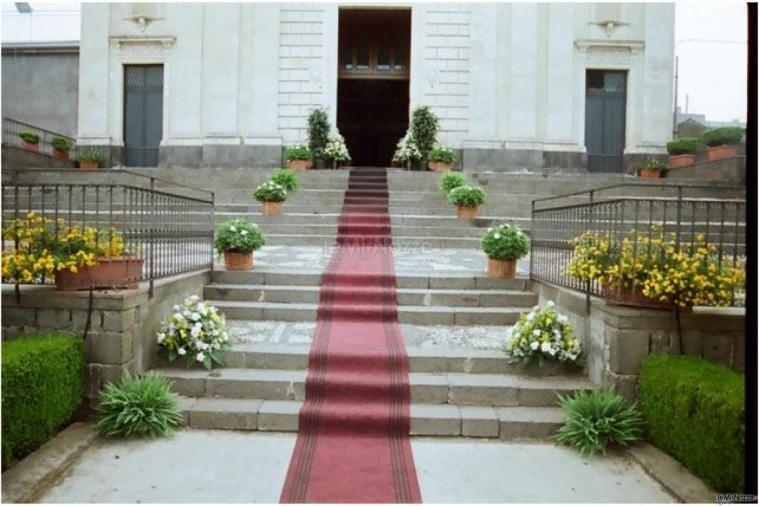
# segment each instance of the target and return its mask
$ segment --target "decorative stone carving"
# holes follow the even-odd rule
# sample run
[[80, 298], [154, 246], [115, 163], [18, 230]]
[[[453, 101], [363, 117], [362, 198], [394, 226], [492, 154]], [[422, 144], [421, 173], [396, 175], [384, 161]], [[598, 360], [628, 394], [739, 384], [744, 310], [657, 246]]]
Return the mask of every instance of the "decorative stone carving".
[[122, 37], [111, 37], [111, 44], [118, 52], [119, 57], [124, 58], [154, 58], [165, 57], [166, 53], [173, 45], [175, 41], [175, 37], [156, 37], [144, 38]]
[[644, 46], [642, 41], [606, 41], [602, 40], [596, 41], [587, 41], [576, 41], [575, 45], [583, 56], [586, 62], [599, 63], [628, 63], [632, 56], [636, 55]]

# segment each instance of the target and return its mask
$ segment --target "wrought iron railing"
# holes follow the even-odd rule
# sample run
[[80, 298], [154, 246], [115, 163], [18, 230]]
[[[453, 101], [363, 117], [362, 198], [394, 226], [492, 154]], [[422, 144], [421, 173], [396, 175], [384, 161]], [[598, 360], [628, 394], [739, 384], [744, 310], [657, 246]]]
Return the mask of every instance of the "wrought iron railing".
[[33, 125], [7, 117], [3, 117], [3, 123], [2, 142], [3, 146], [21, 146], [23, 141], [19, 135], [23, 132], [30, 132], [39, 136], [40, 140], [37, 146], [37, 152], [45, 154], [52, 155], [54, 150], [52, 143], [54, 138], [64, 138], [69, 144], [69, 153], [72, 158], [76, 152], [76, 140], [70, 137]]
[[[746, 206], [743, 189], [734, 187], [640, 183], [628, 183], [534, 200], [532, 205], [530, 273], [532, 279], [562, 286], [588, 294], [603, 297], [624, 298], [622, 291], [634, 291], [636, 283], [620, 275], [615, 282], [600, 284], [595, 280], [589, 281], [570, 275], [568, 267], [574, 257], [578, 239], [585, 234], [585, 245], [603, 248], [600, 263], [625, 270], [632, 261], [634, 266], [657, 261], [651, 252], [663, 259], [669, 248], [696, 261], [694, 255], [701, 250], [703, 268], [724, 272], [745, 271], [746, 245]], [[720, 302], [703, 302], [698, 305], [722, 305], [743, 306], [745, 299], [745, 283], [730, 294], [720, 297]], [[633, 305], [648, 306], [652, 301], [627, 297], [625, 301]]]
[[[123, 170], [105, 170], [83, 173], [69, 169], [56, 170], [29, 170], [17, 171], [11, 183], [2, 186], [3, 249], [7, 252], [25, 252], [30, 240], [13, 232], [13, 224], [44, 226], [48, 237], [58, 238], [52, 242], [65, 243], [66, 235], [72, 232], [83, 233], [89, 229], [96, 250], [109, 252], [113, 255], [137, 259], [141, 265], [137, 274], [131, 274], [134, 282], [148, 281], [151, 295], [154, 280], [196, 270], [213, 269], [214, 197], [212, 193]], [[10, 277], [4, 272], [3, 282], [23, 284], [50, 284], [55, 281], [48, 276], [35, 274], [30, 278]], [[65, 174], [65, 182], [57, 183], [62, 177], [51, 177], [50, 173]]]

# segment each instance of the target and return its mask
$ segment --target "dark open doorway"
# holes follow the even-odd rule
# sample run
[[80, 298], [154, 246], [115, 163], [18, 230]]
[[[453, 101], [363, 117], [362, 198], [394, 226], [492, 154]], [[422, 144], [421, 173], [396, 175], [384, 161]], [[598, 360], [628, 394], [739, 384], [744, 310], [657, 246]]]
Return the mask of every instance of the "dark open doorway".
[[409, 102], [409, 69], [411, 14], [410, 9], [341, 9], [339, 16], [339, 50], [337, 126], [345, 138], [355, 166], [389, 166], [396, 144], [408, 127]]

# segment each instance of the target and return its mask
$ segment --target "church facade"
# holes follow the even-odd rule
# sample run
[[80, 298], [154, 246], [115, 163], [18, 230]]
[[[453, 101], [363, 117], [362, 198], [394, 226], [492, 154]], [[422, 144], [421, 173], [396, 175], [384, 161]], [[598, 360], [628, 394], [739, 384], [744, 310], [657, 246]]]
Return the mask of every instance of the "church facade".
[[283, 146], [306, 141], [306, 118], [313, 107], [322, 106], [345, 138], [356, 165], [389, 165], [396, 142], [406, 130], [411, 109], [427, 104], [440, 119], [438, 141], [457, 150], [463, 170], [507, 170], [555, 168], [572, 171], [628, 172], [639, 158], [663, 153], [673, 127], [674, 4], [613, 3], [581, 4], [412, 3], [405, 5], [262, 3], [251, 4], [87, 3], [83, 4], [80, 54], [78, 144], [105, 149], [113, 166], [236, 166], [266, 167], [281, 166]]

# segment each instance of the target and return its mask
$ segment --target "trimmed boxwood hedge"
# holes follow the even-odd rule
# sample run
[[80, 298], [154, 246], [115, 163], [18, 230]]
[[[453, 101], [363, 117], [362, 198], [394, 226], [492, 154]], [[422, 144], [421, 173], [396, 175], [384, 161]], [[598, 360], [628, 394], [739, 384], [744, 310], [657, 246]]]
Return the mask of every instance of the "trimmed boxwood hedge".
[[85, 353], [81, 338], [62, 333], [50, 333], [18, 338], [2, 342], [2, 470], [35, 450], [51, 438], [61, 426], [69, 420], [81, 404], [84, 390], [85, 370]]
[[699, 357], [664, 355], [652, 355], [643, 362], [639, 378], [639, 406], [644, 418], [647, 436], [650, 441], [676, 458], [718, 492], [742, 492], [744, 484], [744, 451], [745, 437], [744, 376], [726, 367], [715, 365]]

